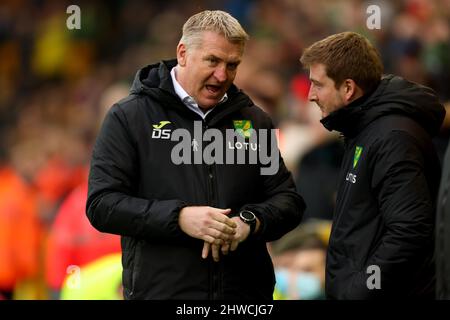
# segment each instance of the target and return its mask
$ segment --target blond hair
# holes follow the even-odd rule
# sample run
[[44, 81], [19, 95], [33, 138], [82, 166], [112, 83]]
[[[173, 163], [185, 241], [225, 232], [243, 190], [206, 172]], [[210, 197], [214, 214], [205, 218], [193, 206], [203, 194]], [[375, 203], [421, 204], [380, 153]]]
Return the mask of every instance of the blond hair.
[[183, 26], [183, 33], [180, 42], [185, 44], [187, 48], [190, 48], [201, 44], [201, 36], [204, 31], [212, 31], [222, 35], [230, 42], [240, 44], [244, 46], [249, 37], [238, 21], [228, 13], [223, 11], [217, 10], [212, 11], [208, 10], [205, 10], [190, 17]]

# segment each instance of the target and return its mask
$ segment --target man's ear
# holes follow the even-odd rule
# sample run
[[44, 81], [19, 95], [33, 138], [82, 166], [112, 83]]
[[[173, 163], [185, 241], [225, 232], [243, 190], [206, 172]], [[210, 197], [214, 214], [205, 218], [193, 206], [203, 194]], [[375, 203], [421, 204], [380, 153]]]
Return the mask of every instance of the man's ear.
[[359, 87], [355, 82], [354, 80], [350, 79], [345, 79], [343, 83], [341, 89], [342, 87], [344, 97], [347, 102], [351, 102], [355, 100], [363, 95], [362, 91]]
[[179, 43], [177, 47], [177, 61], [180, 66], [185, 66], [186, 62], [186, 48], [185, 44], [181, 43]]

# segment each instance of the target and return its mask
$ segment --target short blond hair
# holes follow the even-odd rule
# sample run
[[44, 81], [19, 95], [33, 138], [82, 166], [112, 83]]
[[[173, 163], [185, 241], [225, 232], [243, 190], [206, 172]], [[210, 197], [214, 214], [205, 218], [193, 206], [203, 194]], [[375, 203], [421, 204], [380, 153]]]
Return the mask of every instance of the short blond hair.
[[240, 44], [244, 46], [249, 37], [248, 35], [238, 21], [228, 13], [223, 11], [217, 10], [212, 11], [208, 10], [205, 10], [190, 17], [185, 23], [182, 30], [183, 32], [180, 42], [185, 44], [187, 48], [200, 45], [201, 43], [202, 33], [205, 31], [212, 31], [223, 35], [229, 42]]

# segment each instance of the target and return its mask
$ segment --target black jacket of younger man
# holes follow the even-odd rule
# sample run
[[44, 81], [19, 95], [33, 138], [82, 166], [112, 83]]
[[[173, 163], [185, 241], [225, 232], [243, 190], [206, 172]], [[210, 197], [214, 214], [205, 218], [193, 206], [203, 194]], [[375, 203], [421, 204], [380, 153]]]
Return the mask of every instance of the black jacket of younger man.
[[[175, 93], [169, 71], [177, 62], [173, 60], [149, 66], [139, 71], [133, 84], [130, 96], [113, 106], [106, 117], [94, 149], [89, 180], [89, 192], [87, 204], [87, 214], [92, 224], [100, 231], [122, 235], [124, 295], [126, 299], [272, 299], [274, 284], [274, 273], [271, 259], [266, 248], [266, 242], [277, 239], [297, 226], [301, 219], [305, 206], [302, 198], [298, 195], [291, 175], [285, 167], [277, 149], [280, 162], [279, 169], [275, 175], [260, 175], [261, 164], [185, 164], [175, 165], [171, 160], [171, 150], [178, 142], [167, 139], [152, 139], [153, 125], [166, 121], [171, 121], [163, 127], [168, 133], [178, 128], [187, 129], [193, 138], [194, 121], [202, 122], [203, 129], [214, 128], [224, 133], [225, 129], [233, 129], [233, 120], [250, 120], [255, 130], [273, 128], [270, 118], [253, 103], [248, 96], [233, 86], [227, 92], [228, 100], [217, 106], [203, 119], [184, 105]], [[192, 238], [183, 233], [178, 224], [178, 216], [180, 209], [187, 205], [210, 206], [221, 208], [231, 208], [233, 213], [245, 209], [253, 211], [261, 221], [260, 233], [239, 244], [237, 250], [225, 256], [217, 263], [210, 259], [201, 259], [203, 240]]]
[[437, 284], [437, 298], [440, 299], [450, 300], [450, 201], [449, 197], [450, 193], [450, 143], [448, 144], [444, 159], [442, 176], [440, 185], [437, 209], [436, 244]]
[[345, 153], [338, 182], [337, 202], [327, 256], [326, 279], [326, 292], [329, 299], [362, 299], [381, 298], [434, 297], [435, 287], [434, 242], [436, 201], [440, 176], [440, 164], [433, 146], [431, 139], [439, 131], [445, 112], [431, 89], [407, 81], [399, 77], [390, 75], [384, 77], [376, 90], [356, 100], [349, 105], [330, 114], [321, 121], [327, 129], [340, 131], [345, 139]]

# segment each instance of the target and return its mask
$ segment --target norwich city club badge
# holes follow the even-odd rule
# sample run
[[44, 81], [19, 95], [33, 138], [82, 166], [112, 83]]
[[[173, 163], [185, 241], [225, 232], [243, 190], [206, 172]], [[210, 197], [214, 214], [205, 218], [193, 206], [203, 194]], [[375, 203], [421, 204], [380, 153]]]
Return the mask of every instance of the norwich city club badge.
[[363, 149], [364, 148], [360, 146], [356, 146], [353, 162], [353, 168], [355, 168], [356, 167], [361, 155]]
[[243, 137], [246, 138], [250, 138], [251, 134], [251, 130], [249, 129], [253, 129], [252, 122], [249, 120], [233, 120], [234, 129]]

